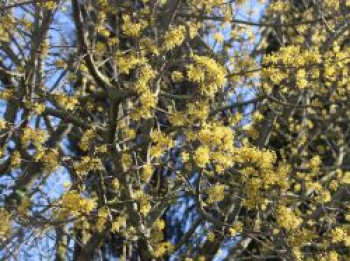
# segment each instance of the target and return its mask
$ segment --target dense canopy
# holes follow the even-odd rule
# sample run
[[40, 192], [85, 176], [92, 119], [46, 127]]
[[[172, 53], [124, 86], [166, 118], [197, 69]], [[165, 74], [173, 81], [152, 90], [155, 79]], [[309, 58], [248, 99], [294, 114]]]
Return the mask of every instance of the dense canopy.
[[37, 0], [31, 1], [1, 0], [0, 9], [0, 259], [9, 260], [260, 260], [349, 260], [350, 140], [350, 0], [273, 0], [269, 1], [237, 0]]

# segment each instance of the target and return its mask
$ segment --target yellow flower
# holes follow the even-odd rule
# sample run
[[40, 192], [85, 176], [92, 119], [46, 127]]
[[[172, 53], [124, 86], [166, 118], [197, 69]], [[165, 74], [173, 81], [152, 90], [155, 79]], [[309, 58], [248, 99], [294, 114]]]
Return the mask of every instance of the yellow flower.
[[132, 166], [133, 162], [133, 160], [130, 154], [126, 153], [123, 153], [122, 158], [122, 164], [123, 168], [127, 170]]
[[296, 78], [297, 86], [301, 89], [305, 88], [306, 87], [308, 83], [306, 79], [306, 71], [303, 69], [299, 69], [301, 70], [298, 70], [296, 74]]
[[146, 182], [152, 177], [153, 173], [153, 168], [151, 164], [146, 164], [145, 166], [144, 164], [141, 175], [141, 179]]
[[95, 228], [98, 230], [96, 231], [102, 232], [104, 230], [108, 220], [109, 213], [107, 208], [105, 207], [103, 207], [98, 210], [98, 216], [97, 221], [95, 225]]
[[40, 3], [37, 4], [43, 8], [50, 10], [52, 10], [56, 8], [57, 4], [56, 2], [52, 0], [47, 0], [49, 1], [46, 1], [42, 3], [38, 2]]
[[337, 261], [339, 260], [339, 256], [337, 252], [335, 251], [331, 251], [328, 256], [327, 261]]
[[210, 159], [210, 154], [209, 156], [210, 150], [207, 146], [199, 146], [195, 152], [194, 160], [198, 167], [203, 168], [205, 168], [206, 164], [209, 163]]
[[11, 159], [11, 167], [16, 168], [17, 166], [18, 168], [21, 162], [21, 155], [19, 151], [15, 151], [12, 156]]
[[56, 98], [57, 103], [63, 108], [69, 111], [74, 110], [74, 109], [78, 103], [78, 99], [75, 97], [69, 97], [65, 95], [61, 94], [58, 94]]
[[224, 191], [225, 193], [225, 186], [223, 185], [213, 185], [207, 190], [208, 198], [208, 203], [213, 203], [218, 202], [223, 200], [225, 196]]
[[187, 65], [187, 71], [188, 79], [196, 83], [200, 84], [200, 89], [202, 93], [207, 96], [212, 97], [218, 90], [220, 88], [225, 84], [226, 71], [224, 67], [211, 58], [204, 56], [193, 55], [194, 64]]
[[148, 214], [151, 209], [150, 199], [148, 195], [143, 193], [143, 191], [139, 190], [137, 192], [136, 190], [133, 197], [138, 201], [140, 210], [140, 213], [145, 216]]
[[143, 92], [140, 97], [140, 102], [143, 107], [147, 109], [152, 109], [156, 107], [157, 101], [156, 97], [151, 91], [147, 90], [148, 91]]
[[185, 152], [183, 152], [182, 151], [181, 156], [183, 162], [187, 162], [189, 159], [189, 153]]
[[163, 49], [165, 50], [169, 50], [172, 49], [177, 46], [181, 45], [185, 38], [185, 34], [186, 30], [184, 26], [180, 25], [179, 27], [173, 28], [166, 32], [165, 36], [164, 37], [164, 41], [163, 45], [164, 45]]
[[120, 228], [123, 226], [125, 226], [126, 220], [126, 218], [124, 217], [118, 217], [113, 223], [112, 221], [112, 226], [111, 231], [114, 232], [119, 232]]
[[192, 65], [189, 65], [188, 67], [187, 74], [189, 79], [194, 82], [200, 83], [204, 81], [204, 73], [201, 69], [200, 67], [196, 67]]
[[207, 240], [208, 238], [209, 242], [214, 242], [215, 238], [215, 234], [211, 232], [210, 231], [207, 235]]
[[158, 243], [154, 248], [153, 255], [157, 258], [159, 258], [163, 256], [168, 253], [172, 252], [174, 248], [174, 246], [169, 242]]
[[115, 177], [112, 181], [112, 186], [113, 190], [118, 190], [120, 186], [120, 183], [118, 179], [116, 178]]
[[32, 107], [32, 110], [38, 114], [39, 115], [40, 115], [44, 112], [46, 107], [45, 104], [41, 103], [42, 104], [38, 103], [34, 103]]
[[137, 66], [138, 65], [144, 64], [146, 61], [143, 57], [143, 59], [139, 57], [133, 52], [127, 54], [119, 52], [116, 55], [116, 63], [120, 72], [121, 73], [125, 74], [129, 74], [131, 70]]
[[155, 223], [155, 225], [154, 225], [156, 229], [161, 230], [163, 230], [165, 227], [165, 221], [162, 219], [158, 219]]
[[73, 190], [63, 195], [60, 201], [61, 205], [61, 209], [63, 216], [71, 214], [73, 216], [77, 216], [81, 214], [89, 214], [97, 205], [94, 199], [83, 198], [78, 192]]
[[[98, 170], [102, 168], [102, 163], [100, 159], [98, 158], [93, 158], [89, 156], [84, 156], [81, 161], [78, 161], [74, 163], [74, 168], [78, 176], [82, 177], [88, 174], [89, 170], [90, 171]], [[54, 154], [51, 155], [54, 156]]]
[[280, 206], [278, 209], [277, 223], [282, 227], [287, 230], [291, 230], [295, 229], [300, 225], [302, 221], [291, 209], [284, 206]]
[[5, 129], [7, 125], [7, 122], [5, 121], [6, 120], [0, 119], [0, 130]]
[[237, 233], [241, 233], [243, 228], [243, 226], [242, 222], [236, 222], [230, 229], [229, 227], [229, 232], [231, 236], [235, 236]]
[[222, 33], [216, 32], [218, 33], [215, 33], [213, 37], [214, 37], [215, 40], [219, 43], [223, 43], [224, 41], [224, 37]]
[[127, 14], [123, 14], [122, 18], [123, 20], [122, 29], [124, 34], [131, 37], [135, 38], [139, 37], [142, 31], [146, 26], [147, 25], [144, 21], [137, 23], [138, 22], [133, 22], [131, 17]]
[[5, 209], [1, 208], [0, 209], [0, 221], [1, 219], [0, 228], [0, 239], [8, 234], [11, 228], [11, 214], [6, 211]]
[[321, 160], [320, 156], [317, 155], [315, 156], [310, 160], [309, 164], [313, 171], [315, 172], [319, 170], [321, 164]]
[[8, 101], [9, 100], [13, 97], [14, 93], [14, 91], [10, 89], [3, 89], [5, 90], [1, 90], [0, 93], [0, 99], [3, 99]]
[[332, 239], [332, 243], [336, 243], [341, 242], [346, 239], [347, 235], [347, 234], [343, 228], [338, 227], [334, 229], [331, 232]]
[[172, 139], [164, 134], [164, 133], [158, 130], [153, 130], [150, 136], [154, 144], [155, 145], [151, 147], [150, 152], [151, 156], [154, 157], [159, 157], [168, 149], [174, 146], [174, 143]]
[[80, 149], [84, 150], [82, 151], [86, 151], [88, 150], [90, 145], [93, 141], [94, 137], [96, 136], [96, 132], [95, 128], [91, 128], [87, 130], [86, 130], [82, 136], [81, 141], [80, 139], [79, 145]]
[[172, 72], [172, 73], [171, 77], [174, 82], [181, 82], [183, 79], [183, 74], [179, 71], [176, 71]]

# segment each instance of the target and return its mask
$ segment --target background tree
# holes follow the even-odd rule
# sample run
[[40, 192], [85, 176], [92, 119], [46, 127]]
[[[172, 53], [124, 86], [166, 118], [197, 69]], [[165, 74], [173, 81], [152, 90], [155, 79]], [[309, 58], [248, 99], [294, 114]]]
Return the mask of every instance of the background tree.
[[[60, 260], [112, 260], [117, 257], [132, 260], [198, 259], [211, 260], [224, 252], [223, 258], [234, 260], [270, 259], [275, 260], [345, 260], [349, 255], [348, 223], [349, 179], [348, 127], [349, 53], [349, 1], [270, 1], [266, 7], [264, 20], [257, 21], [249, 7], [250, 1], [200, 0], [173, 1], [147, 0], [127, 1], [57, 0], [53, 1], [3, 1], [0, 6], [0, 75], [2, 120], [0, 126], [1, 162], [0, 255], [5, 259], [33, 260], [39, 257]], [[263, 29], [262, 37], [256, 29]]]

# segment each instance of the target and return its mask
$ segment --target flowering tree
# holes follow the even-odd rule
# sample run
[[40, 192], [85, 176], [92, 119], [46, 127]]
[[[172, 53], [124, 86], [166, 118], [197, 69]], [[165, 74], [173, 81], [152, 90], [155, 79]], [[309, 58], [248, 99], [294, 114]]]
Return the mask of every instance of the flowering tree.
[[167, 260], [211, 260], [215, 257], [230, 260], [346, 260], [349, 256], [349, 185], [350, 181], [349, 128], [350, 52], [349, 41], [350, 2], [346, 0], [274, 0], [267, 3], [263, 18], [259, 20], [249, 5], [257, 5], [256, 1], [200, 0], [135, 0], [131, 1], [93, 0], [14, 1], [0, 2], [0, 96], [1, 100], [0, 141], [0, 256], [7, 260], [35, 260], [39, 257], [51, 260]]

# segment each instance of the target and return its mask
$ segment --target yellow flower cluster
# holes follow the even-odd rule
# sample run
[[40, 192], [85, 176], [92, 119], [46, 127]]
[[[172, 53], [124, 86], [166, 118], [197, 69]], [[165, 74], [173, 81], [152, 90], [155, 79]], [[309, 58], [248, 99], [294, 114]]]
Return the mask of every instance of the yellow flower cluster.
[[156, 245], [160, 243], [164, 240], [164, 235], [163, 231], [165, 227], [165, 221], [162, 219], [157, 219], [154, 223], [154, 224], [151, 230], [151, 241], [152, 245]]
[[146, 216], [149, 212], [151, 209], [150, 199], [148, 195], [143, 193], [143, 191], [139, 190], [134, 192], [133, 198], [136, 199], [139, 205], [139, 210], [142, 215]]
[[145, 91], [145, 92], [141, 94], [140, 99], [141, 107], [142, 109], [140, 113], [144, 118], [148, 118], [152, 116], [151, 112], [152, 111], [150, 110], [155, 108], [157, 103], [157, 99], [155, 95], [150, 91]]
[[122, 18], [123, 18], [123, 22], [122, 27], [123, 33], [128, 36], [135, 38], [139, 37], [143, 29], [147, 26], [147, 22], [143, 20], [139, 22], [134, 22], [130, 16], [131, 15], [125, 14], [124, 14]]
[[11, 162], [10, 164], [12, 168], [16, 168], [20, 166], [19, 165], [21, 164], [21, 155], [19, 151], [16, 151], [12, 154], [11, 158]]
[[24, 105], [27, 109], [31, 110], [39, 115], [40, 115], [44, 112], [46, 107], [45, 104], [41, 103], [26, 101], [24, 101]]
[[280, 206], [277, 211], [277, 222], [279, 226], [287, 230], [293, 230], [295, 229], [301, 224], [302, 220], [302, 219], [298, 217], [296, 213], [294, 212], [289, 208], [284, 206]]
[[132, 166], [133, 162], [132, 156], [128, 153], [123, 153], [122, 155], [121, 162], [123, 167], [125, 171], [130, 170], [128, 169]]
[[230, 235], [232, 236], [236, 236], [238, 234], [236, 233], [241, 233], [243, 229], [243, 223], [241, 222], [236, 222], [233, 226], [229, 228]]
[[210, 147], [218, 149], [219, 151], [223, 151], [232, 152], [234, 143], [233, 145], [234, 138], [233, 131], [228, 127], [222, 126], [218, 124], [210, 124], [206, 125], [200, 130], [198, 135], [199, 139], [202, 143], [208, 144]]
[[107, 207], [103, 207], [98, 210], [97, 221], [95, 225], [96, 230], [100, 232], [101, 232], [105, 229], [109, 216], [109, 212]]
[[34, 160], [42, 162], [44, 165], [44, 170], [47, 174], [48, 173], [52, 171], [57, 168], [59, 164], [58, 161], [59, 157], [59, 153], [58, 149], [46, 149], [39, 147], [37, 150], [35, 155], [34, 156]]
[[290, 3], [284, 1], [278, 0], [270, 4], [268, 9], [270, 13], [271, 12], [275, 12], [288, 11], [291, 7]]
[[144, 52], [148, 53], [152, 55], [158, 56], [160, 53], [160, 51], [157, 45], [153, 39], [147, 37], [143, 37], [140, 41], [141, 50]]
[[210, 187], [207, 191], [208, 197], [207, 202], [209, 203], [213, 203], [218, 202], [223, 200], [225, 196], [225, 186], [220, 184], [218, 185], [214, 185]]
[[334, 43], [332, 48], [323, 53], [321, 53], [318, 46], [305, 49], [298, 45], [293, 45], [280, 48], [277, 52], [268, 55], [264, 57], [264, 63], [265, 67], [262, 72], [262, 75], [268, 80], [264, 84], [264, 88], [269, 89], [271, 85], [278, 84], [284, 87], [285, 92], [294, 87], [301, 89], [313, 89], [318, 88], [318, 91], [326, 92], [329, 87], [337, 85], [337, 93], [345, 93], [349, 85], [349, 73], [347, 69], [347, 56], [350, 52], [349, 48], [341, 49], [336, 42]]
[[259, 193], [260, 191], [261, 186], [262, 188], [262, 183], [261, 179], [256, 178], [252, 178], [248, 180], [245, 189], [246, 193], [246, 197], [243, 202], [244, 205], [249, 209], [251, 209], [255, 207], [260, 204], [264, 203], [262, 196], [261, 198]]
[[95, 138], [96, 134], [96, 130], [95, 128], [91, 128], [87, 130], [86, 130], [82, 136], [82, 137], [79, 143], [79, 147], [84, 151], [88, 151], [91, 143], [92, 143], [94, 138]]
[[[232, 158], [232, 154], [234, 151], [234, 146], [233, 142], [234, 140], [234, 136], [232, 130], [228, 127], [221, 126], [217, 124], [207, 124], [199, 131], [198, 136], [198, 140], [208, 148], [211, 152], [210, 159], [214, 162], [216, 171], [220, 173], [227, 168], [233, 165]], [[207, 154], [200, 151], [195, 155], [196, 162], [202, 158], [203, 161], [207, 155], [209, 158], [209, 150]], [[204, 154], [201, 156], [200, 153]]]
[[155, 246], [154, 247], [153, 253], [154, 257], [159, 258], [165, 255], [166, 254], [171, 253], [173, 251], [174, 247], [170, 242], [162, 242], [164, 243], [160, 243]]
[[144, 59], [140, 59], [136, 54], [135, 52], [125, 53], [118, 52], [115, 57], [116, 63], [120, 73], [127, 74], [129, 74], [131, 70], [137, 66], [137, 65], [144, 64], [146, 61]]
[[126, 220], [126, 218], [122, 216], [121, 216], [117, 218], [116, 217], [115, 221], [112, 222], [112, 226], [111, 231], [114, 232], [120, 232], [118, 231], [122, 228], [121, 227], [125, 226]]
[[38, 5], [39, 6], [46, 9], [51, 10], [55, 9], [57, 7], [57, 3], [53, 0], [47, 0], [49, 1], [44, 1], [41, 3], [39, 2], [37, 3]]
[[260, 150], [256, 148], [252, 147], [243, 147], [235, 150], [234, 160], [237, 162], [242, 163], [248, 162], [253, 164], [262, 169], [269, 169], [273, 168], [273, 164], [275, 163], [276, 157], [275, 153], [271, 151], [267, 150]]
[[282, 162], [276, 167], [275, 165], [276, 161], [276, 156], [274, 152], [267, 150], [262, 150], [252, 147], [241, 147], [243, 148], [236, 149], [233, 158], [235, 163], [242, 163], [247, 166], [241, 170], [241, 182], [245, 183], [246, 198], [244, 200], [244, 205], [249, 208], [253, 208], [259, 206], [263, 209], [266, 208], [268, 201], [268, 196], [265, 191], [279, 195], [282, 191], [286, 191], [289, 187], [289, 183], [288, 180], [291, 167], [287, 164]]
[[151, 157], [153, 157], [157, 158], [163, 155], [164, 152], [174, 146], [174, 143], [172, 139], [159, 130], [156, 130], [151, 133], [151, 136], [150, 136], [154, 144], [151, 148], [150, 151]]
[[193, 55], [194, 64], [187, 65], [187, 75], [189, 80], [193, 82], [198, 83], [200, 87], [200, 92], [204, 95], [209, 97], [213, 97], [214, 95], [225, 83], [226, 72], [224, 67], [223, 67], [218, 63], [214, 60], [210, 58], [205, 56]]
[[88, 174], [90, 170], [91, 171], [99, 170], [102, 168], [102, 164], [100, 159], [98, 158], [93, 158], [89, 156], [84, 156], [80, 162], [75, 162], [74, 164], [74, 168], [78, 176], [82, 177]]
[[313, 172], [317, 172], [320, 168], [321, 164], [321, 159], [319, 155], [314, 156], [311, 160], [310, 159], [309, 166], [312, 168]]
[[307, 229], [303, 228], [299, 229], [300, 228], [297, 229], [292, 231], [288, 231], [290, 232], [289, 240], [288, 238], [289, 243], [293, 246], [293, 248], [299, 249], [309, 243], [315, 238], [317, 238], [317, 235], [314, 229], [313, 228]]
[[330, 251], [330, 252], [325, 254], [321, 256], [319, 256], [319, 260], [322, 261], [337, 261], [341, 260], [340, 257], [336, 251]]
[[171, 77], [174, 82], [180, 82], [182, 81], [184, 77], [182, 73], [179, 71], [176, 71], [172, 72], [172, 73]]
[[62, 94], [57, 94], [56, 99], [57, 103], [63, 108], [69, 111], [74, 110], [77, 104], [78, 104], [78, 100], [77, 98], [73, 96], [69, 96]]
[[0, 119], [0, 130], [2, 130], [6, 129], [8, 125], [6, 121], [4, 119]]
[[350, 247], [350, 239], [349, 232], [345, 229], [347, 228], [336, 227], [338, 228], [335, 228], [331, 231], [332, 243], [335, 243], [344, 242], [346, 246]]
[[6, 88], [8, 89], [4, 89], [0, 91], [0, 99], [2, 99], [7, 101], [13, 98], [14, 92], [13, 90]]
[[196, 149], [194, 157], [195, 162], [199, 168], [205, 168], [208, 163], [209, 163], [210, 159], [210, 151], [209, 147], [205, 146], [201, 146]]
[[41, 147], [45, 141], [47, 137], [47, 135], [45, 131], [40, 129], [33, 129], [29, 127], [25, 127], [23, 131], [23, 135], [21, 136], [21, 140], [23, 144], [28, 145], [29, 142], [31, 142], [37, 147]]
[[308, 82], [306, 78], [307, 74], [306, 76], [306, 71], [304, 69], [301, 69], [297, 70], [296, 74], [295, 78], [296, 76], [296, 83], [298, 87], [298, 88], [303, 89], [307, 87]]
[[154, 79], [156, 77], [156, 73], [155, 72], [150, 65], [143, 65], [140, 69], [140, 75], [134, 87], [140, 98], [140, 107], [134, 110], [134, 111], [130, 117], [134, 120], [138, 120], [141, 118], [148, 118], [152, 116], [152, 110], [156, 107], [157, 103], [157, 99], [156, 95], [153, 94], [151, 89], [150, 88], [150, 81]]
[[96, 205], [96, 204], [95, 200], [86, 198], [83, 198], [78, 192], [73, 190], [68, 192], [64, 194], [63, 195], [59, 202], [61, 206], [60, 210], [60, 216], [62, 217], [66, 217], [67, 215], [71, 215], [75, 217], [88, 214], [93, 210], [95, 209]]
[[146, 181], [144, 182], [148, 182], [152, 176], [154, 171], [153, 168], [154, 167], [150, 164], [147, 164], [143, 166], [141, 174], [141, 180]]
[[195, 102], [187, 105], [186, 111], [184, 116], [189, 123], [193, 123], [197, 121], [203, 121], [203, 122], [208, 118], [209, 114], [209, 105], [203, 102]]
[[11, 228], [11, 214], [6, 211], [5, 209], [1, 208], [0, 209], [0, 221], [1, 219], [0, 228], [0, 240], [7, 236]]
[[191, 0], [190, 2], [192, 7], [196, 10], [201, 9], [203, 9], [206, 13], [210, 13], [213, 9], [213, 8], [221, 6], [226, 2], [223, 0]]
[[185, 36], [186, 30], [184, 26], [180, 25], [180, 26], [173, 28], [166, 32], [165, 36], [164, 37], [163, 49], [166, 50], [170, 50], [177, 46], [181, 45], [184, 40], [185, 40]]

